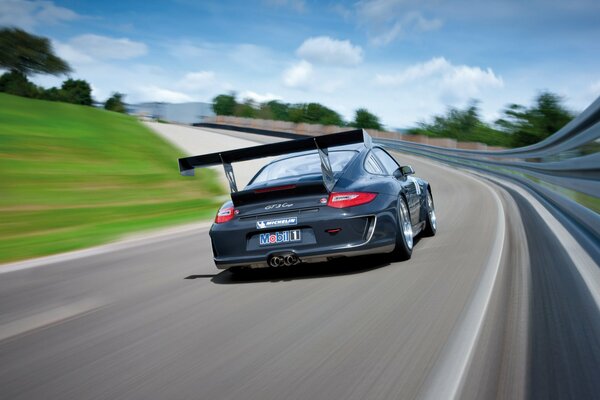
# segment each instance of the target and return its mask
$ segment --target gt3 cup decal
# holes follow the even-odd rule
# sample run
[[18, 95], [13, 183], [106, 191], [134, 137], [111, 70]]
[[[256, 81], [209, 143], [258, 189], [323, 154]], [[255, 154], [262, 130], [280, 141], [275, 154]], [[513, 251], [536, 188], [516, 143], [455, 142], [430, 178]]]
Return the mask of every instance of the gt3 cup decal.
[[287, 218], [283, 218], [267, 220], [257, 220], [256, 225], [256, 229], [265, 229], [283, 226], [288, 226], [297, 225], [297, 217], [289, 217]]
[[281, 208], [285, 208], [292, 207], [293, 205], [293, 203], [287, 203], [283, 202], [285, 203], [278, 203], [265, 206], [265, 210], [277, 209]]

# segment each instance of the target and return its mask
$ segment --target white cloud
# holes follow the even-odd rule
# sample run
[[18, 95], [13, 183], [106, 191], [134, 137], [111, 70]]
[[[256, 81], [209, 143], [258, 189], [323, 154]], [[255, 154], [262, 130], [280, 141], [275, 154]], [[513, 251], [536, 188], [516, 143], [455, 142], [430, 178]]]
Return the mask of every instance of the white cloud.
[[147, 46], [143, 43], [130, 40], [126, 38], [113, 38], [90, 34], [85, 34], [73, 38], [66, 42], [53, 41], [53, 45], [58, 56], [77, 66], [88, 64], [96, 63], [100, 61], [121, 60], [131, 59], [146, 54], [147, 50]]
[[416, 11], [411, 8], [419, 6], [406, 0], [362, 0], [357, 3], [356, 8], [358, 21], [367, 29], [372, 43], [379, 46], [386, 45], [400, 38], [404, 35], [412, 33], [419, 33], [439, 29], [443, 23], [441, 19], [437, 18], [426, 18], [420, 11]]
[[171, 56], [177, 58], [181, 60], [186, 60], [189, 62], [190, 60], [206, 58], [213, 57], [217, 54], [217, 50], [214, 46], [200, 45], [195, 44], [188, 41], [181, 41], [183, 42], [170, 43], [167, 45], [165, 50], [168, 51]]
[[88, 55], [81, 52], [75, 48], [68, 44], [57, 41], [53, 41], [52, 43], [57, 55], [65, 60], [71, 64], [77, 65], [89, 63], [93, 63], [94, 59]]
[[363, 58], [363, 51], [361, 47], [353, 45], [349, 40], [338, 40], [325, 36], [307, 38], [297, 50], [296, 54], [300, 57], [311, 62], [316, 63], [341, 66], [356, 65], [362, 62]]
[[399, 72], [394, 74], [380, 74], [376, 75], [375, 82], [380, 85], [385, 86], [399, 86], [432, 85], [434, 91], [441, 91], [443, 96], [462, 99], [478, 95], [482, 89], [489, 88], [502, 88], [504, 85], [503, 79], [495, 74], [491, 68], [484, 69], [475, 66], [459, 65], [454, 65], [448, 61], [443, 57], [437, 57], [426, 62], [417, 64], [410, 66]]
[[443, 23], [441, 19], [437, 18], [428, 19], [424, 17], [418, 12], [411, 12], [405, 17], [406, 21], [413, 23], [416, 29], [420, 32], [424, 32], [429, 31], [436, 30], [442, 27]]
[[344, 5], [342, 4], [335, 4], [331, 7], [333, 12], [334, 12], [343, 18], [343, 19], [347, 21], [351, 19], [352, 15], [352, 11]]
[[295, 88], [305, 88], [310, 84], [313, 77], [313, 68], [311, 64], [303, 59], [283, 72], [283, 82], [285, 86]]
[[383, 85], [401, 85], [407, 82], [426, 77], [451, 69], [452, 65], [443, 57], [436, 57], [426, 62], [413, 65], [396, 74], [378, 74], [376, 77], [376, 82]]
[[14, 26], [30, 30], [34, 29], [36, 26], [45, 24], [50, 25], [73, 20], [82, 17], [68, 8], [57, 6], [51, 1], [4, 0], [0, 2], [0, 26]]
[[224, 70], [251, 73], [255, 76], [260, 75], [270, 76], [280, 70], [289, 59], [283, 59], [282, 55], [267, 47], [247, 43], [231, 44], [227, 43], [193, 42], [189, 40], [177, 40], [173, 42], [163, 43], [164, 51], [179, 64], [188, 66], [199, 65], [206, 69], [217, 70], [220, 74]]
[[68, 43], [74, 50], [98, 60], [123, 60], [135, 58], [147, 54], [147, 46], [143, 43], [133, 41], [127, 38], [114, 38], [92, 34], [84, 34], [71, 39]]
[[69, 9], [62, 7], [54, 5], [54, 3], [50, 1], [40, 1], [35, 3], [39, 7], [36, 16], [38, 21], [42, 23], [50, 24], [54, 24], [59, 23], [65, 21], [69, 21], [77, 19], [82, 17], [75, 12]]
[[403, 32], [403, 26], [401, 22], [396, 22], [389, 28], [386, 31], [382, 32], [375, 36], [371, 38], [371, 43], [377, 46], [382, 46], [390, 43], [401, 36]]
[[357, 11], [362, 17], [375, 22], [381, 22], [386, 20], [397, 11], [404, 1], [400, 0], [362, 0], [357, 3]]
[[490, 67], [484, 70], [478, 67], [471, 67], [464, 65], [459, 66], [452, 66], [448, 71], [443, 74], [442, 85], [444, 89], [450, 93], [454, 93], [459, 97], [472, 97], [477, 95], [485, 88], [502, 88], [504, 85], [503, 79], [495, 75]]
[[261, 103], [267, 102], [273, 100], [280, 100], [283, 98], [282, 97], [275, 94], [271, 93], [260, 94], [253, 91], [245, 91], [241, 93], [239, 97], [242, 99], [250, 99], [256, 102]]
[[142, 43], [132, 41], [124, 38], [118, 39], [95, 35], [88, 34], [75, 37], [67, 42], [62, 42], [53, 40], [52, 43], [57, 55], [65, 60], [70, 64], [75, 67], [76, 72], [81, 73], [85, 72], [88, 67], [113, 60], [124, 60], [137, 57], [146, 53], [147, 49], [146, 45]]
[[216, 74], [212, 71], [200, 71], [196, 72], [189, 72], [178, 82], [177, 86], [185, 90], [192, 91], [196, 91], [205, 89], [213, 86], [216, 80]]
[[146, 101], [166, 102], [179, 103], [184, 102], [193, 101], [192, 97], [184, 93], [171, 90], [151, 85], [146, 86], [139, 86], [134, 89], [134, 95]]

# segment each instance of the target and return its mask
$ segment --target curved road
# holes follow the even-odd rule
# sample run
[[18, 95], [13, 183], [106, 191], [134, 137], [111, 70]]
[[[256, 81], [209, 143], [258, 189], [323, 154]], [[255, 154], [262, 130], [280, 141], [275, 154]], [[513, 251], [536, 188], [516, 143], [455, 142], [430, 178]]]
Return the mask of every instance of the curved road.
[[[285, 399], [494, 398], [556, 397], [599, 393], [593, 370], [598, 368], [598, 308], [573, 266], [568, 273], [556, 276], [529, 261], [532, 244], [531, 230], [557, 241], [534, 210], [528, 210], [523, 227], [521, 212], [532, 205], [513, 191], [476, 176], [408, 155], [396, 154], [403, 164], [412, 163], [418, 174], [432, 183], [439, 223], [438, 235], [417, 241], [411, 261], [395, 262], [386, 257], [366, 257], [268, 272], [258, 270], [251, 278], [237, 279], [213, 266], [206, 224], [75, 255], [31, 263], [0, 267], [0, 343], [0, 399]], [[210, 152], [211, 137], [226, 137], [230, 146], [239, 134], [204, 131], [161, 124], [164, 136], [193, 152]], [[587, 322], [574, 322], [574, 331], [550, 339], [537, 326], [550, 328], [570, 317], [574, 307], [590, 318]], [[570, 279], [585, 294], [547, 311], [559, 291], [551, 285]], [[567, 353], [544, 355], [550, 347]], [[559, 361], [566, 364], [550, 368], [545, 364]], [[561, 375], [566, 369], [584, 376]], [[563, 250], [561, 262], [572, 257]], [[586, 354], [578, 352], [591, 344]]]

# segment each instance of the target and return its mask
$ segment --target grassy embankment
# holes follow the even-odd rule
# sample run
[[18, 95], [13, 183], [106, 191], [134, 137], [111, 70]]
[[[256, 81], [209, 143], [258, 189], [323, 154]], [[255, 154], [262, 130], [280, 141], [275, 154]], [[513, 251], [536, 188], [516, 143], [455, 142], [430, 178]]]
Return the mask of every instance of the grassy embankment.
[[108, 242], [126, 233], [213, 217], [217, 204], [215, 197], [223, 193], [215, 172], [210, 170], [197, 171], [197, 177], [179, 177], [176, 160], [182, 153], [131, 117], [89, 107], [21, 98], [0, 93], [0, 263], [63, 252]]

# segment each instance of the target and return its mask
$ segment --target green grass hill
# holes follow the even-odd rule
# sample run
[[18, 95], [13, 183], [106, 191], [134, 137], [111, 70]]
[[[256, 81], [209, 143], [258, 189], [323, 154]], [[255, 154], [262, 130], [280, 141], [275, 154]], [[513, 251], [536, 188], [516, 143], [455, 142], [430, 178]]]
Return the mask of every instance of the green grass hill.
[[217, 205], [215, 197], [224, 193], [215, 171], [203, 170], [193, 178], [179, 176], [176, 160], [182, 153], [130, 116], [84, 106], [29, 99], [0, 93], [0, 263], [63, 252], [108, 242], [127, 233], [212, 217]]

